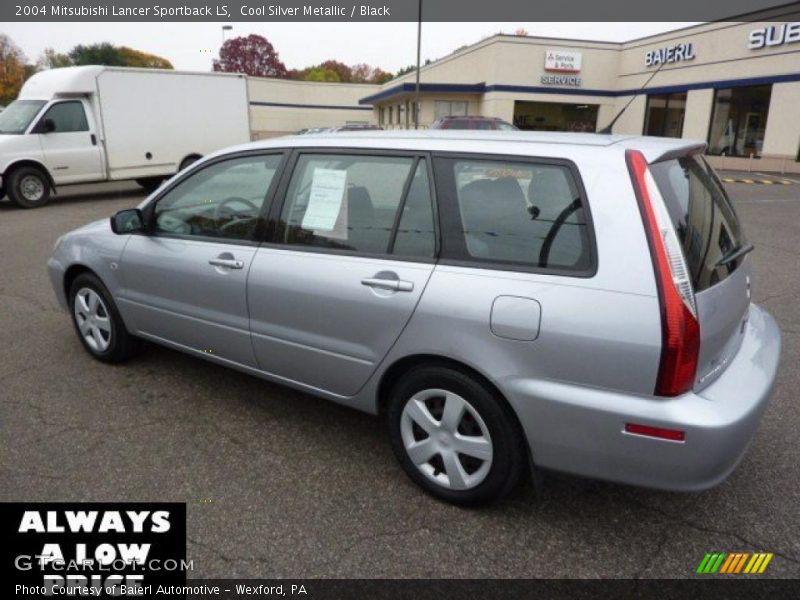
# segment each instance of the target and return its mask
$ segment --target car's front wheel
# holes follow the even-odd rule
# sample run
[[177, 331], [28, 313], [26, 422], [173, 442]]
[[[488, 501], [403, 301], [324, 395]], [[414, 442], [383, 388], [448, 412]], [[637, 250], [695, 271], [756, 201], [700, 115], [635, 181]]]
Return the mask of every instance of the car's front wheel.
[[138, 339], [130, 335], [126, 329], [111, 295], [99, 279], [91, 273], [82, 273], [71, 283], [69, 296], [72, 320], [82, 345], [93, 357], [103, 362], [112, 363], [120, 362], [132, 356], [138, 348]]
[[393, 449], [404, 470], [416, 483], [433, 495], [449, 502], [466, 505], [477, 504], [501, 498], [514, 488], [525, 468], [526, 451], [519, 425], [500, 397], [475, 377], [452, 367], [435, 365], [414, 368], [403, 377], [390, 393], [387, 415]]

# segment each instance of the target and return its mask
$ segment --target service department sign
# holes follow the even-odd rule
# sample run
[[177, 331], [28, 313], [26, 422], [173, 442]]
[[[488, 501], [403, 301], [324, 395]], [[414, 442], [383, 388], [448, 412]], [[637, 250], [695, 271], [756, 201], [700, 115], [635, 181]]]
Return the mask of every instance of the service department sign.
[[581, 71], [582, 54], [578, 52], [555, 49], [547, 49], [545, 53], [545, 63], [544, 70], [552, 72], [577, 73]]

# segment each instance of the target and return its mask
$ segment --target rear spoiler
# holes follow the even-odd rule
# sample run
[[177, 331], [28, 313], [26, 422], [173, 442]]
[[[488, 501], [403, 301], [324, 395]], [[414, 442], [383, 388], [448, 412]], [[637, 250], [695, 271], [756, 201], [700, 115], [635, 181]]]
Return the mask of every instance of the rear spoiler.
[[649, 163], [654, 163], [697, 154], [701, 154], [705, 152], [707, 148], [707, 143], [699, 143], [672, 149], [660, 155]]

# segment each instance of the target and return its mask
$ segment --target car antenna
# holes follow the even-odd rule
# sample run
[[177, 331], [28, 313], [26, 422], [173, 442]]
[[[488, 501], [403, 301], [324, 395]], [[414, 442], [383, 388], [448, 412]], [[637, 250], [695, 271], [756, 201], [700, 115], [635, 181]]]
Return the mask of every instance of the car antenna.
[[654, 72], [650, 76], [644, 84], [632, 96], [622, 109], [621, 109], [607, 126], [598, 132], [601, 134], [611, 134], [614, 125], [634, 100], [639, 93], [646, 88], [651, 81], [666, 63], [667, 62], [662, 62]]

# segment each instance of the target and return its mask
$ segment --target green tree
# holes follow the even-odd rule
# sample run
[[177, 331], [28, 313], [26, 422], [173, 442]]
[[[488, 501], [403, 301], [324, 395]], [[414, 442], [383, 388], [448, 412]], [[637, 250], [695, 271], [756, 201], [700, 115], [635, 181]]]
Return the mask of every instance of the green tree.
[[341, 82], [340, 76], [336, 71], [323, 67], [322, 65], [310, 68], [308, 72], [305, 76], [305, 81], [332, 82]]
[[92, 65], [119, 66], [125, 66], [124, 60], [120, 49], [108, 42], [94, 44], [88, 45], [78, 44], [68, 54], [72, 64], [77, 66]]
[[[66, 56], [70, 62], [68, 64], [77, 66], [88, 65], [97, 65], [131, 67], [173, 69], [172, 65], [167, 59], [124, 46], [116, 46], [107, 42], [88, 45], [76, 45]], [[59, 66], [68, 66], [63, 59], [64, 55], [53, 54], [53, 59], [60, 63]]]

